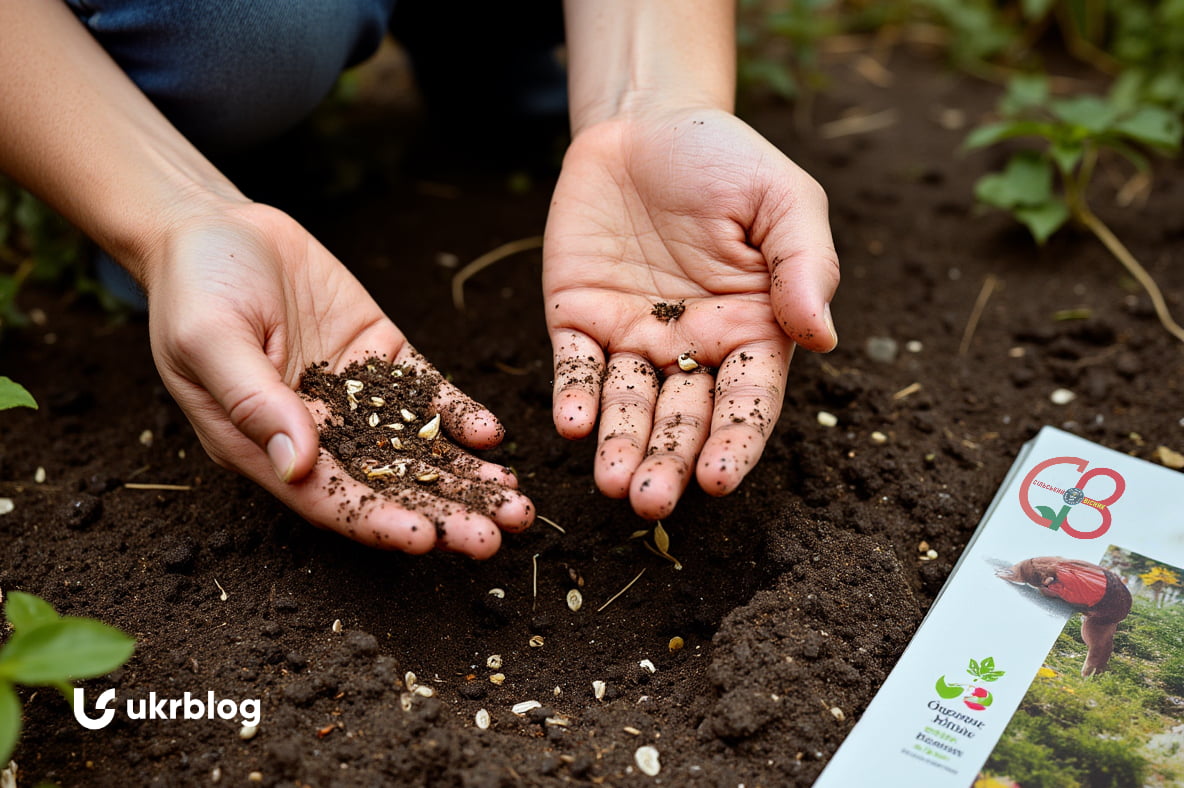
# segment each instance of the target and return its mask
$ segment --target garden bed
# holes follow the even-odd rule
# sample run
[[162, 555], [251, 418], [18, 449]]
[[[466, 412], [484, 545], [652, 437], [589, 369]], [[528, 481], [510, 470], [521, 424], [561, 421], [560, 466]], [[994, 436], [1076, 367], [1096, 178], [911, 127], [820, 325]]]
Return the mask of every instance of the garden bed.
[[[468, 282], [463, 316], [451, 306], [449, 254], [467, 261], [503, 242], [541, 233], [552, 183], [538, 174], [508, 190], [506, 173], [466, 171], [439, 152], [416, 157], [416, 172], [376, 166], [343, 196], [328, 196], [341, 161], [325, 161], [307, 134], [286, 142], [270, 164], [286, 170], [287, 206], [353, 269], [424, 355], [504, 420], [507, 441], [484, 457], [513, 466], [539, 511], [566, 531], [538, 523], [483, 564], [446, 554], [413, 557], [371, 550], [308, 526], [252, 484], [212, 465], [154, 373], [143, 319], [118, 325], [53, 293], [33, 294], [47, 320], [3, 346], [0, 369], [25, 384], [43, 407], [0, 415], [0, 492], [16, 509], [0, 518], [0, 588], [41, 594], [64, 613], [98, 617], [137, 637], [137, 654], [111, 677], [85, 683], [89, 696], [113, 686], [119, 696], [261, 698], [262, 724], [248, 741], [229, 720], [117, 721], [102, 731], [84, 731], [54, 691], [24, 692], [26, 730], [15, 755], [25, 784], [241, 784], [255, 771], [264, 784], [488, 786], [574, 783], [780, 786], [810, 784], [859, 717], [940, 588], [1017, 451], [1044, 423], [1057, 426], [1147, 459], [1159, 445], [1184, 449], [1182, 346], [1162, 331], [1148, 302], [1095, 240], [1069, 231], [1039, 250], [1007, 216], [976, 212], [971, 185], [1003, 153], [956, 154], [965, 133], [994, 103], [996, 88], [946, 71], [941, 62], [897, 50], [886, 63], [892, 84], [873, 86], [842, 61], [813, 111], [821, 125], [854, 108], [865, 114], [896, 110], [884, 129], [837, 136], [795, 133], [789, 110], [771, 104], [749, 112], [751, 121], [826, 186], [845, 281], [833, 308], [841, 345], [829, 356], [797, 354], [783, 414], [761, 463], [733, 496], [716, 500], [692, 489], [664, 524], [681, 571], [629, 536], [648, 524], [593, 489], [591, 442], [569, 443], [556, 436], [550, 420], [551, 356], [543, 324], [538, 251], [507, 259]], [[1183, 303], [1184, 176], [1168, 164], [1145, 206], [1121, 209], [1100, 193], [1094, 206], [1156, 276], [1178, 317]], [[638, 773], [633, 753], [644, 744], [661, 753], [657, 779]], [[995, 283], [971, 337], [963, 334], [989, 276]], [[876, 361], [867, 350], [870, 338], [894, 339], [895, 357]], [[128, 489], [127, 483], [179, 484], [184, 490]], [[520, 717], [510, 707], [529, 699], [543, 707]], [[1059, 387], [1077, 395], [1068, 405], [1049, 401]], [[407, 671], [433, 696], [408, 693]], [[565, 599], [575, 586], [585, 602], [573, 613]], [[1086, 319], [1053, 319], [1067, 309], [1088, 311]], [[473, 722], [482, 707], [492, 716], [488, 731]], [[636, 584], [601, 611], [601, 606], [644, 570]], [[833, 428], [819, 424], [820, 410], [838, 418]]]

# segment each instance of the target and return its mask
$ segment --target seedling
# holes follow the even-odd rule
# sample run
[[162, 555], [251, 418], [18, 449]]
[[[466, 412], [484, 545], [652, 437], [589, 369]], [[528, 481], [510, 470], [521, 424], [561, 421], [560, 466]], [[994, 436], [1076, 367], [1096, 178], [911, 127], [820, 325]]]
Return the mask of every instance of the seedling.
[[38, 405], [33, 397], [24, 387], [7, 377], [0, 375], [0, 410], [18, 407], [26, 407], [37, 409]]
[[0, 764], [7, 763], [15, 747], [21, 728], [21, 708], [14, 684], [55, 687], [72, 703], [72, 680], [102, 676], [121, 666], [131, 655], [135, 646], [135, 640], [113, 627], [92, 619], [59, 615], [47, 602], [31, 594], [11, 591], [5, 604], [5, 615], [14, 632], [0, 650]]
[[[964, 142], [967, 149], [983, 148], [1016, 138], [1033, 139], [1036, 145], [1014, 153], [1002, 172], [989, 173], [978, 180], [974, 193], [980, 202], [1009, 212], [1026, 226], [1040, 245], [1071, 219], [1094, 235], [1146, 291], [1164, 328], [1184, 343], [1184, 329], [1173, 320], [1156, 281], [1089, 206], [1087, 198], [1099, 155], [1105, 151], [1117, 153], [1129, 160], [1141, 173], [1149, 170], [1149, 162], [1140, 149], [1172, 154], [1179, 150], [1184, 129], [1178, 116], [1165, 108], [1126, 97], [1085, 95], [1056, 100], [1050, 98], [1047, 78], [1041, 75], [1013, 78], [999, 108], [1003, 120], [976, 128]], [[1053, 184], [1059, 176], [1060, 190]]]
[[[654, 542], [653, 546], [648, 542], [642, 542], [647, 550], [672, 562], [676, 570], [681, 570], [684, 566], [668, 552], [670, 545], [670, 537], [660, 522], [656, 522], [652, 532]], [[641, 538], [650, 535], [651, 531], [647, 530], [639, 530], [630, 535], [630, 539]]]

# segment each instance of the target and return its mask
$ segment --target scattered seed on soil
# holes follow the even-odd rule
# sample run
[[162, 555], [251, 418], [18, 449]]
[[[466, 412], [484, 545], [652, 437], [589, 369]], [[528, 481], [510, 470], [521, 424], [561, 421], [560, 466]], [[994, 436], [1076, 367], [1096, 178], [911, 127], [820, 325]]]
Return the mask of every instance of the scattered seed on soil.
[[489, 678], [490, 682], [496, 685], [501, 685], [506, 679], [505, 675], [499, 672], [499, 673], [492, 674]]
[[917, 548], [919, 552], [927, 552], [930, 548], [930, 544], [926, 541], [921, 541]]
[[258, 771], [253, 771], [248, 774], [247, 780], [251, 782], [259, 783], [263, 781], [263, 774]]
[[923, 349], [923, 344], [919, 341], [915, 340], [911, 340], [906, 343], [906, 350], [911, 353], [920, 353]]
[[503, 589], [495, 587], [487, 591], [488, 595], [493, 596], [500, 599], [505, 598], [506, 593]]
[[635, 736], [641, 735], [641, 731], [635, 727], [631, 726], [626, 726], [621, 729], [626, 733]]
[[154, 440], [154, 435], [152, 430], [146, 429], [140, 433], [139, 440], [140, 444], [146, 447], [152, 447]]
[[486, 661], [486, 666], [491, 669], [496, 670], [500, 669], [503, 665], [503, 657], [499, 654], [493, 654], [488, 657]]
[[566, 598], [567, 606], [574, 612], [579, 611], [583, 603], [582, 593], [577, 589], [571, 589], [567, 594]]
[[400, 410], [400, 415], [403, 420], [408, 423], [414, 422], [417, 418], [415, 414], [409, 410], [405, 408]]
[[1070, 390], [1063, 388], [1058, 388], [1052, 392], [1049, 396], [1050, 401], [1054, 404], [1059, 405], [1064, 405], [1074, 401], [1078, 396]]
[[45, 468], [42, 465], [36, 468], [34, 475], [34, 479], [35, 483], [40, 484], [45, 483], [47, 476]]
[[214, 582], [220, 593], [219, 597], [220, 601], [224, 602], [228, 600], [228, 594], [215, 577]]
[[648, 745], [644, 745], [636, 750], [634, 758], [638, 769], [647, 776], [657, 776], [661, 768], [658, 751], [655, 747]]
[[545, 638], [541, 635], [533, 635], [529, 640], [530, 647], [535, 648], [539, 648], [543, 647], [545, 643]]
[[370, 414], [367, 421], [370, 427], [376, 427], [380, 424], [380, 419], [379, 415], [375, 412]]
[[482, 730], [487, 730], [490, 726], [491, 720], [489, 712], [486, 709], [482, 708], [475, 713], [475, 721], [476, 727]]
[[407, 690], [412, 691], [418, 685], [417, 676], [414, 672], [409, 671], [404, 674], [404, 684]]
[[873, 443], [878, 445], [882, 445], [886, 443], [888, 439], [886, 435], [879, 431], [875, 431], [871, 433], [870, 438]]
[[414, 694], [423, 697], [432, 697], [435, 695], [435, 691], [432, 687], [425, 685], [418, 685], [413, 689]]
[[829, 709], [831, 714], [836, 720], [841, 722], [845, 720], [845, 714], [841, 708], [834, 706]]
[[699, 366], [698, 362], [691, 356], [690, 352], [685, 352], [679, 355], [677, 362], [680, 369], [685, 372], [690, 372], [698, 368]]
[[331, 631], [334, 633], [339, 633], [342, 631], [343, 627], [342, 623], [340, 619], [337, 619], [332, 622]]
[[1152, 455], [1154, 460], [1171, 469], [1184, 469], [1184, 454], [1175, 451], [1164, 445], [1159, 445]]
[[560, 697], [562, 693], [562, 689], [558, 686], [556, 686], [553, 690], [553, 695], [556, 697]]
[[386, 402], [384, 398], [376, 396], [372, 396], [369, 400], [370, 404], [374, 406], [379, 407], [385, 406]]
[[0, 515], [4, 515], [12, 512], [15, 508], [15, 502], [10, 498], [0, 498]]
[[654, 664], [650, 659], [644, 659], [639, 662], [639, 666], [643, 669], [652, 674], [656, 672], [656, 668]]
[[671, 638], [668, 644], [668, 650], [671, 652], [675, 652], [681, 650], [685, 644], [683, 638], [676, 635], [675, 637]]
[[410, 712], [414, 707], [414, 695], [409, 692], [404, 692], [400, 694], [400, 706], [404, 712]]
[[825, 411], [819, 411], [817, 415], [817, 421], [821, 426], [829, 428], [835, 427], [838, 423], [837, 417], [830, 413]]
[[244, 725], [239, 729], [239, 738], [243, 740], [249, 740], [255, 737], [258, 731], [258, 726]]
[[603, 700], [607, 687], [606, 682], [599, 680], [593, 680], [591, 683], [592, 685], [594, 696], [597, 700]]
[[419, 474], [415, 477], [417, 482], [428, 484], [436, 481], [441, 477], [438, 471], [429, 471], [424, 473]]
[[440, 429], [440, 416], [438, 413], [417, 431], [417, 435], [421, 438], [430, 441], [434, 439], [438, 436]]
[[536, 700], [530, 700], [528, 701], [524, 701], [514, 705], [511, 709], [512, 712], [517, 715], [524, 715], [530, 711], [542, 707], [542, 704]]

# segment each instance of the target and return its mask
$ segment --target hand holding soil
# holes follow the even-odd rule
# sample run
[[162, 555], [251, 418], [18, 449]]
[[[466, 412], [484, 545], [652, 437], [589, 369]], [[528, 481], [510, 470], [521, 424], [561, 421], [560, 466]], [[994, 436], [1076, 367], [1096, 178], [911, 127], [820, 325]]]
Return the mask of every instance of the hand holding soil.
[[[436, 472], [435, 485], [396, 494], [377, 494], [318, 445], [317, 421], [343, 416], [302, 399], [295, 390], [306, 367], [324, 364], [333, 372], [368, 358], [394, 360], [405, 374], [422, 382], [414, 422], [417, 430], [438, 413], [442, 430], [472, 448], [488, 448], [500, 442], [504, 430], [494, 416], [441, 378], [414, 349], [345, 267], [291, 218], [266, 206], [239, 202], [176, 233], [146, 274], [153, 353], [163, 380], [192, 423], [207, 452], [216, 462], [256, 481], [308, 521], [373, 546], [421, 554], [436, 546], [478, 557], [493, 555], [500, 543], [500, 528], [523, 529], [533, 520], [533, 507], [507, 469], [474, 459], [442, 439], [437, 468], [429, 457], [417, 459], [417, 476]], [[366, 416], [381, 410], [367, 401]]]
[[[816, 351], [831, 351], [837, 341], [829, 316], [829, 303], [838, 284], [838, 265], [829, 228], [825, 195], [815, 181], [743, 122], [721, 110], [698, 108], [642, 112], [601, 122], [580, 132], [569, 149], [551, 206], [544, 249], [544, 295], [555, 364], [554, 419], [559, 432], [570, 439], [589, 435], [601, 414], [595, 475], [600, 491], [613, 498], [629, 497], [637, 514], [655, 520], [671, 513], [694, 472], [705, 491], [716, 496], [732, 492], [758, 460], [780, 412], [787, 372], [795, 343]], [[655, 304], [680, 301], [685, 309], [675, 319], [654, 316]]]

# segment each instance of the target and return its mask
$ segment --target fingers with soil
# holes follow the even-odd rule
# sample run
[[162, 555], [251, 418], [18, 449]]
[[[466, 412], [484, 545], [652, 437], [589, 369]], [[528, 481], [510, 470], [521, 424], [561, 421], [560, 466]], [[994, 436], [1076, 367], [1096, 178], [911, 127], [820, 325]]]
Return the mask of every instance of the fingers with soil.
[[487, 449], [498, 445], [504, 437], [505, 429], [494, 414], [444, 378], [421, 354], [408, 344], [404, 344], [403, 348], [396, 358], [395, 363], [412, 368], [423, 378], [430, 379], [435, 388], [435, 394], [432, 401], [435, 409], [440, 415], [444, 428], [448, 434], [463, 445], [476, 449]]
[[573, 331], [552, 334], [554, 357], [553, 418], [557, 431], [565, 438], [574, 439], [582, 438], [590, 434], [595, 425], [604, 371], [604, 354], [599, 345], [584, 334]]
[[598, 488], [609, 498], [623, 498], [629, 495], [630, 485], [636, 470], [642, 462], [651, 432], [655, 404], [658, 398], [658, 383], [653, 369], [647, 361], [634, 354], [619, 353], [611, 358], [603, 385], [597, 455], [594, 464], [594, 476]]
[[699, 458], [697, 476], [700, 485], [709, 494], [718, 496], [732, 492], [760, 458], [769, 435], [780, 414], [784, 388], [794, 345], [787, 341], [758, 343], [733, 351], [720, 367], [716, 380], [716, 394], [712, 419], [711, 434]]
[[696, 459], [706, 439], [712, 410], [714, 380], [710, 375], [698, 373], [681, 373], [665, 379], [658, 398], [646, 457], [633, 475], [629, 498], [636, 513], [648, 519], [663, 519], [672, 512], [690, 480]]

